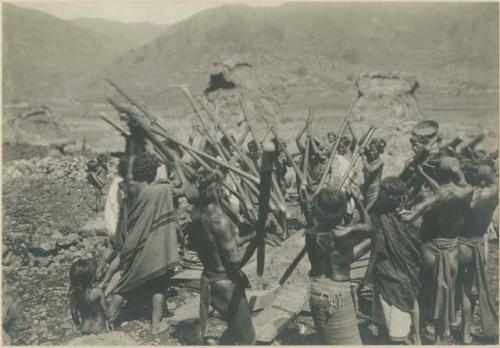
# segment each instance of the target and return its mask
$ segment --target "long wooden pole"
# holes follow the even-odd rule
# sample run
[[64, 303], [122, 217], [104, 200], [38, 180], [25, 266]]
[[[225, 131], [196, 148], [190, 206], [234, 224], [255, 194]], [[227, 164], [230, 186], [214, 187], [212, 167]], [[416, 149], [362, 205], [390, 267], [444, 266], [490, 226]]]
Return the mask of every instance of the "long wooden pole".
[[140, 126], [143, 130], [145, 135], [153, 144], [159, 151], [165, 155], [167, 159], [173, 163], [176, 173], [182, 184], [184, 188], [187, 186], [188, 182], [184, 174], [182, 166], [180, 161], [176, 154], [173, 152], [155, 136], [148, 125], [134, 113], [128, 108], [120, 105], [115, 102], [109, 97], [108, 100], [112, 106], [116, 108], [120, 112], [124, 113], [129, 119], [133, 121]]
[[129, 131], [120, 125], [111, 120], [107, 117], [105, 115], [99, 114], [99, 117], [109, 124], [114, 128], [119, 131], [122, 135], [127, 137], [132, 135], [131, 134], [130, 131]]
[[249, 128], [253, 138], [260, 152], [261, 150], [262, 152], [262, 147], [261, 143], [257, 140], [256, 132], [254, 128], [252, 123], [250, 121], [247, 114], [246, 109], [242, 100], [239, 97], [239, 103], [245, 120]]
[[[339, 189], [342, 189], [345, 184], [358, 160], [361, 155], [358, 151], [356, 153], [350, 163], [349, 166], [341, 180], [339, 187]], [[375, 131], [375, 127], [370, 127], [365, 136], [363, 137], [364, 139], [363, 143], [361, 145], [362, 149], [366, 147], [370, 141]]]
[[279, 135], [274, 126], [271, 126], [271, 131], [283, 150], [285, 155], [287, 159], [292, 165], [292, 167], [301, 181], [304, 182], [306, 181], [304, 175], [301, 170], [293, 159], [291, 155], [287, 149], [286, 150], [286, 145], [284, 141]]
[[353, 107], [358, 98], [354, 98], [351, 104], [344, 119], [334, 147], [330, 155], [328, 162], [327, 167], [323, 175], [316, 191], [314, 194], [316, 195], [324, 186], [326, 182], [328, 175], [332, 168], [333, 161], [336, 155], [339, 144], [341, 139], [344, 134], [347, 127], [347, 122], [350, 117]]
[[[256, 132], [253, 126], [248, 117], [248, 114], [245, 107], [243, 102], [240, 97], [239, 101], [241, 109], [251, 133], [254, 140], [259, 150], [262, 151], [262, 146], [261, 141], [257, 140]], [[272, 186], [274, 191], [277, 195], [284, 209], [279, 209], [283, 212], [286, 208], [286, 204], [285, 199], [278, 184], [277, 179], [275, 173], [273, 173], [272, 178]], [[266, 133], [263, 139], [267, 136], [268, 133]], [[264, 120], [268, 123], [267, 119]], [[286, 231], [286, 225], [285, 227], [284, 225], [285, 229]]]
[[258, 289], [262, 289], [262, 278], [264, 273], [265, 259], [265, 228], [268, 216], [269, 208], [269, 203], [271, 184], [271, 180], [273, 169], [274, 152], [275, 150], [273, 143], [265, 143], [263, 147], [263, 151], [261, 165], [260, 183], [259, 208], [257, 227], [256, 229], [257, 233], [256, 237], [258, 242], [257, 253], [257, 285]]
[[129, 95], [124, 92], [124, 90], [119, 87], [116, 83], [109, 79], [105, 79], [106, 82], [112, 87], [128, 101], [144, 114], [149, 119], [150, 119], [152, 123], [163, 131], [167, 132], [167, 130], [160, 125], [157, 120], [157, 118], [152, 115], [142, 106], [138, 103], [133, 100]]

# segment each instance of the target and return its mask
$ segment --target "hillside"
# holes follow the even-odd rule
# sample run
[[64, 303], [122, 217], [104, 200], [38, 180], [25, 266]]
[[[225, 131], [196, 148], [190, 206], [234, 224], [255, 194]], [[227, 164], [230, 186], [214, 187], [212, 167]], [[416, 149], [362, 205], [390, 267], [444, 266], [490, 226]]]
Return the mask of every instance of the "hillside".
[[[100, 74], [112, 78], [147, 101], [171, 103], [177, 100], [171, 93], [171, 84], [188, 83], [198, 94], [207, 86], [209, 68], [213, 63], [229, 58], [251, 63], [258, 72], [261, 83], [286, 99], [298, 94], [354, 93], [352, 81], [361, 72], [377, 70], [405, 71], [416, 75], [427, 91], [450, 92], [479, 91], [498, 88], [498, 4], [449, 3], [445, 4], [358, 4], [354, 3], [306, 4], [290, 3], [275, 8], [229, 5], [204, 11], [184, 21], [171, 26], [167, 32], [145, 46], [127, 53]], [[93, 80], [90, 85], [93, 92], [101, 91], [100, 80]]]
[[259, 82], [280, 101], [290, 100], [298, 96], [304, 98], [328, 98], [332, 95], [356, 93], [353, 82], [357, 74], [377, 70], [403, 71], [417, 76], [423, 92], [433, 94], [477, 93], [498, 88], [498, 4], [492, 3], [408, 3], [402, 4], [320, 3], [312, 4], [289, 3], [276, 7], [250, 7], [242, 5], [229, 5], [208, 9], [172, 26], [158, 35], [161, 27], [144, 23], [128, 24], [104, 20], [79, 19], [74, 22], [61, 20], [41, 12], [4, 5], [4, 97], [7, 102], [52, 99], [100, 102], [107, 91], [102, 78], [110, 77], [145, 102], [165, 106], [186, 102], [172, 85], [188, 84], [194, 93], [200, 93], [207, 87], [209, 72], [213, 64], [228, 59], [251, 64], [257, 73]]
[[3, 89], [4, 102], [28, 101], [37, 100], [45, 101], [46, 98], [57, 99], [65, 99], [74, 97], [70, 91], [75, 90], [73, 86], [93, 72], [105, 65], [130, 48], [130, 44], [98, 33], [38, 11], [22, 8], [9, 4], [3, 4]]
[[168, 25], [162, 25], [150, 23], [127, 23], [97, 18], [77, 18], [70, 21], [73, 23], [79, 25], [85, 28], [111, 37], [122, 41], [130, 43], [130, 48], [139, 47], [152, 40], [165, 31], [168, 27]]

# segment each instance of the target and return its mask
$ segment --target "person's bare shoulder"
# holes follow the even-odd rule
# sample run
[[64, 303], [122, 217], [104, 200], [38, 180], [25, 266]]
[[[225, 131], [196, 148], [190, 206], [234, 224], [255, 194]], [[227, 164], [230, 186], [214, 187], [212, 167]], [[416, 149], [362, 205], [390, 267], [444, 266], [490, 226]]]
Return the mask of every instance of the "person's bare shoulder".
[[477, 188], [475, 189], [475, 193], [473, 199], [473, 205], [481, 202], [493, 200], [498, 200], [498, 186], [494, 185], [490, 185], [490, 186], [482, 188]]
[[214, 232], [213, 233], [217, 235], [224, 234], [230, 231], [231, 226], [231, 222], [228, 218], [222, 211], [217, 210], [213, 212], [211, 212], [210, 217], [208, 220], [208, 222], [211, 228], [209, 229]]
[[89, 299], [91, 302], [95, 302], [100, 300], [100, 299], [104, 297], [104, 293], [103, 289], [96, 287], [92, 289], [89, 294]]

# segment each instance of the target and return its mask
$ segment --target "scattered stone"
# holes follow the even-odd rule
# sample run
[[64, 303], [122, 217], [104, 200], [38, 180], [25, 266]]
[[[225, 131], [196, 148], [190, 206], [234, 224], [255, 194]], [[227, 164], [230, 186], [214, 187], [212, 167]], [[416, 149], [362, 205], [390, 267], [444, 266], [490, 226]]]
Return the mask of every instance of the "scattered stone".
[[216, 345], [217, 345], [217, 340], [213, 338], [207, 338], [206, 340], [206, 344], [209, 345], [213, 346]]
[[81, 237], [77, 234], [73, 233], [66, 236], [61, 235], [60, 237], [56, 238], [56, 245], [61, 248], [65, 248], [71, 246], [76, 245], [81, 241]]
[[86, 222], [84, 226], [81, 227], [80, 232], [85, 235], [91, 235], [89, 236], [98, 235], [102, 235], [106, 233], [105, 224], [103, 217], [99, 216], [96, 217], [92, 218], [91, 218]]
[[66, 345], [73, 346], [95, 345], [102, 346], [107, 346], [112, 345], [116, 346], [135, 345], [139, 344], [129, 335], [122, 332], [114, 331], [99, 335], [87, 335], [79, 337], [69, 341]]
[[47, 256], [48, 256], [55, 253], [56, 251], [56, 245], [55, 241], [49, 239], [44, 236], [33, 236], [33, 238], [30, 244], [29, 250], [33, 255], [42, 257]]
[[73, 328], [73, 325], [71, 323], [65, 322], [59, 326], [63, 329], [64, 329], [68, 330]]

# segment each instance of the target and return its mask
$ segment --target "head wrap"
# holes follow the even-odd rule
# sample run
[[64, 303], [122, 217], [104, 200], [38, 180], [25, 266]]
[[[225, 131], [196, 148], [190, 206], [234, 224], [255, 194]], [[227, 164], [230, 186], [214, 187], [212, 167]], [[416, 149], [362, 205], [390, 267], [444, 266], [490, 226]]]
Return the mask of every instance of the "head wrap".
[[403, 181], [397, 177], [391, 176], [383, 179], [381, 183], [380, 190], [379, 194], [381, 198], [391, 202], [400, 203], [404, 197], [406, 193], [406, 187]]

